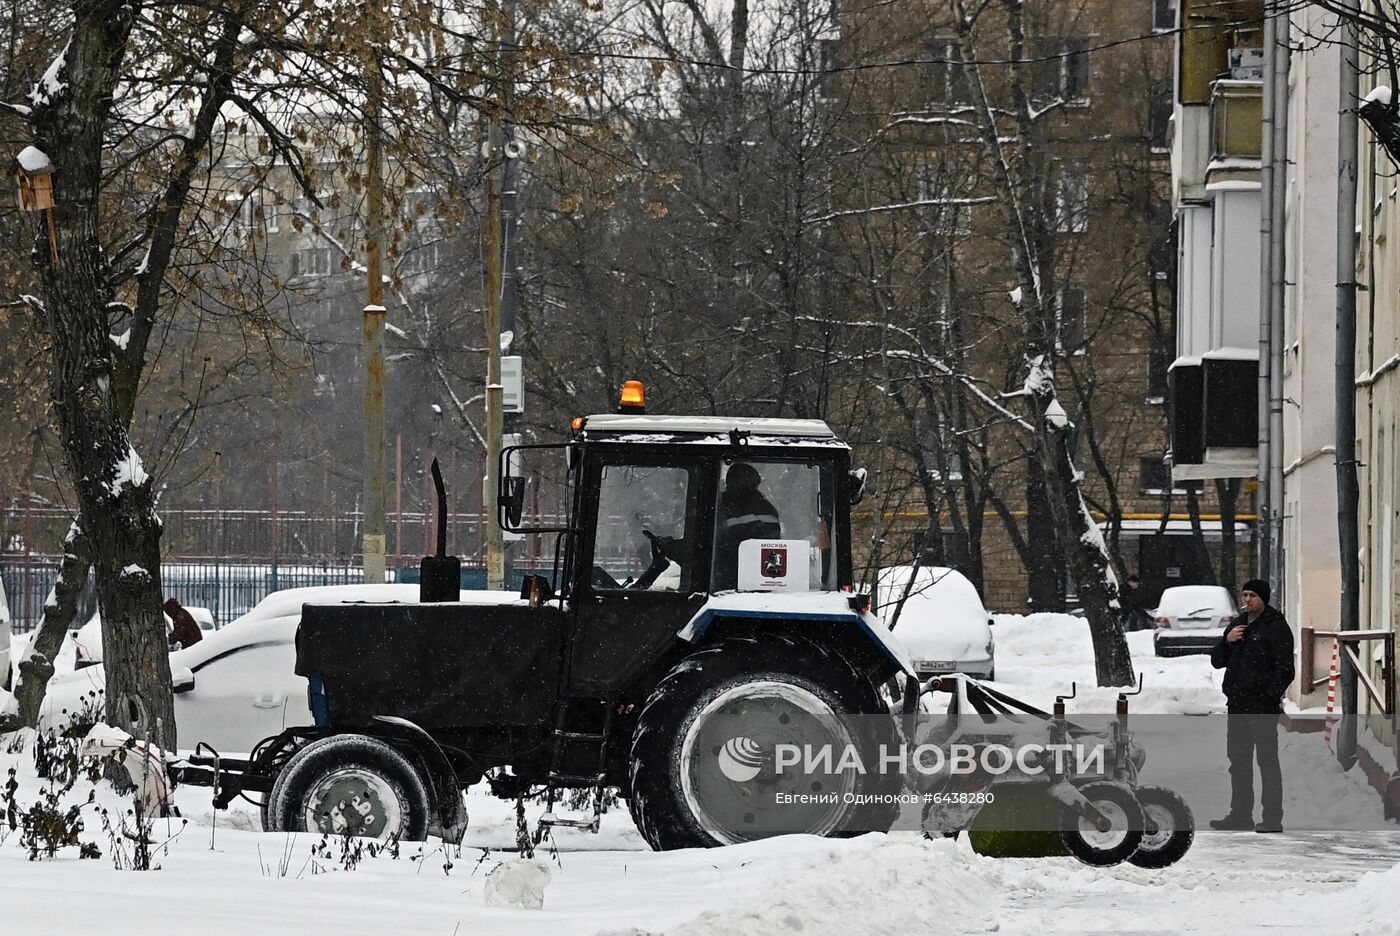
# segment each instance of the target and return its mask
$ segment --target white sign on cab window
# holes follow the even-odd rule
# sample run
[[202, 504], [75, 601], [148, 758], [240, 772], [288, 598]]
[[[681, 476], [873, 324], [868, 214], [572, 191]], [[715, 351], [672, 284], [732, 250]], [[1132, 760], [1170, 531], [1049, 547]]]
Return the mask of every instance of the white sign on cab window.
[[751, 539], [739, 543], [737, 588], [741, 591], [810, 591], [811, 547], [807, 540], [773, 540]]

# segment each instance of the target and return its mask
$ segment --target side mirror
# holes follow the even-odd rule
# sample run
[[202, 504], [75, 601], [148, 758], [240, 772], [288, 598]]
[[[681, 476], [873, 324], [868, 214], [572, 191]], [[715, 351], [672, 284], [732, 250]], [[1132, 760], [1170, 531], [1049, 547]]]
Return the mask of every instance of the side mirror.
[[511, 528], [518, 527], [521, 523], [523, 516], [526, 481], [524, 477], [503, 476], [501, 480], [500, 506], [504, 508], [506, 524]]
[[176, 694], [188, 693], [195, 688], [195, 677], [192, 671], [189, 667], [178, 667], [172, 673], [172, 692]]
[[858, 505], [864, 498], [866, 485], [867, 471], [863, 468], [849, 470], [844, 483], [844, 493], [850, 506]]

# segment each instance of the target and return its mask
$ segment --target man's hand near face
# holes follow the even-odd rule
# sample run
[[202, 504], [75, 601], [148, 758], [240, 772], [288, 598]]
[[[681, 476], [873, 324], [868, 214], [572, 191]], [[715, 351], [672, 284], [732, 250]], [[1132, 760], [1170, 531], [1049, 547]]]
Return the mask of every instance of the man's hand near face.
[[1246, 627], [1244, 624], [1237, 624], [1229, 629], [1226, 635], [1226, 642], [1230, 644], [1236, 643], [1244, 638]]

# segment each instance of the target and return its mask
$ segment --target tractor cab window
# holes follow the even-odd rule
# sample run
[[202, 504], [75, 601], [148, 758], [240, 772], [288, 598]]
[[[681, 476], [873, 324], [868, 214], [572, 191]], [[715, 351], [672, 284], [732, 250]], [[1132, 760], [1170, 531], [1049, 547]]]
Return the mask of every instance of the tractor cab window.
[[689, 592], [691, 586], [690, 551], [694, 538], [690, 519], [696, 515], [694, 500], [698, 487], [691, 467], [614, 464], [602, 467], [591, 583], [595, 589], [643, 589], [653, 591]]
[[833, 466], [815, 461], [800, 461], [727, 459], [722, 463], [714, 538], [712, 591], [811, 591], [836, 589], [835, 543]]

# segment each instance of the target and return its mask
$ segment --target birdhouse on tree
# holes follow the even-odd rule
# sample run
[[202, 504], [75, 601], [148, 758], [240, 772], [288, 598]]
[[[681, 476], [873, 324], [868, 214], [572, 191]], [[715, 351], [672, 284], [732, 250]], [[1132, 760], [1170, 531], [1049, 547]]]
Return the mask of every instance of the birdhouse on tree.
[[20, 210], [28, 212], [53, 209], [54, 205], [52, 178], [54, 167], [47, 154], [33, 146], [27, 146], [20, 152], [13, 165], [11, 171], [16, 180], [18, 189], [18, 205]]
[[57, 235], [53, 217], [54, 201], [53, 178], [54, 166], [46, 153], [33, 146], [27, 146], [18, 155], [11, 168], [11, 174], [16, 179], [19, 209], [24, 212], [44, 211], [47, 217], [52, 259], [57, 262]]

